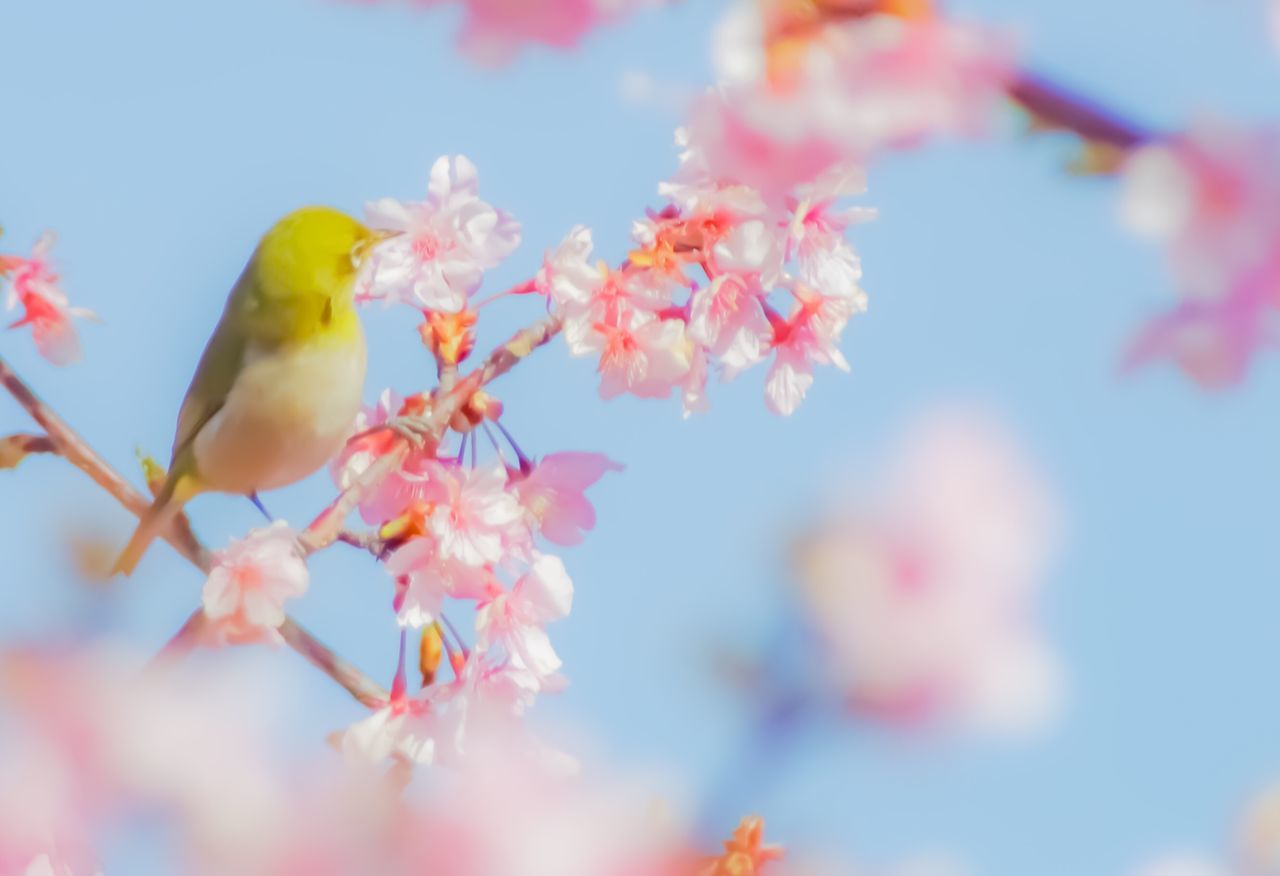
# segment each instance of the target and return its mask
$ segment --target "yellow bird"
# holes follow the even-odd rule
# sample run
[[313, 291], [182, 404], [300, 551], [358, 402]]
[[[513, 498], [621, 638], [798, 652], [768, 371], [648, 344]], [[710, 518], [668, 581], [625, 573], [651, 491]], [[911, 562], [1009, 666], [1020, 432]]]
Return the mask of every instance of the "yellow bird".
[[201, 358], [181, 408], [166, 480], [114, 566], [113, 573], [131, 574], [150, 543], [191, 498], [205, 491], [251, 495], [297, 482], [319, 468], [339, 450], [359, 410], [366, 367], [366, 341], [352, 301], [357, 274], [377, 243], [395, 233], [374, 231], [340, 211], [324, 207], [305, 207], [286, 216], [265, 234], [229, 296], [224, 312]]

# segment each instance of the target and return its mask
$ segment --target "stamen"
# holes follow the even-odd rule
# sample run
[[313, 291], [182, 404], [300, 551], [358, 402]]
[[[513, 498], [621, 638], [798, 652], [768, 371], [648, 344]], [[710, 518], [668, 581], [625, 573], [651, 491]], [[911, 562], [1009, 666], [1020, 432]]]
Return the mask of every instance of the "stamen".
[[533, 464], [529, 458], [523, 452], [511, 434], [499, 419], [493, 422], [500, 431], [511, 446], [517, 457], [520, 469], [523, 474], [529, 474], [533, 468]]

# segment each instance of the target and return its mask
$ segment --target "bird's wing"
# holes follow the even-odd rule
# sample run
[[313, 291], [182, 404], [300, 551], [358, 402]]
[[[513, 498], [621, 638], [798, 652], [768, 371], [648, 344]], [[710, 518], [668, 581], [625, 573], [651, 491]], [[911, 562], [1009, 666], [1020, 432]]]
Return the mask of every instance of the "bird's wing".
[[251, 278], [251, 270], [247, 269], [229, 298], [226, 309], [208, 342], [197, 367], [180, 410], [173, 448], [171, 468], [183, 452], [188, 449], [200, 431], [223, 406], [242, 368], [248, 343], [242, 320], [245, 300], [256, 294]]

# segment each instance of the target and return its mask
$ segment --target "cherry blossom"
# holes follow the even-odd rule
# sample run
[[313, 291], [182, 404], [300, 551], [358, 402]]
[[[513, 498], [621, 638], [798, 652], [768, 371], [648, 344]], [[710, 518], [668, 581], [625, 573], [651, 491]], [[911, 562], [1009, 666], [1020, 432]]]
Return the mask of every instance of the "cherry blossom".
[[427, 201], [407, 202], [386, 198], [366, 204], [367, 221], [373, 226], [403, 233], [378, 245], [360, 291], [361, 298], [403, 302], [429, 311], [456, 312], [465, 308], [468, 297], [480, 287], [484, 272], [496, 266], [519, 246], [520, 223], [478, 198], [478, 170], [465, 156], [458, 156], [438, 158], [431, 170]]
[[743, 2], [734, 7], [717, 30], [715, 58], [722, 86], [694, 107], [690, 123], [690, 139], [724, 173], [767, 192], [784, 191], [818, 177], [825, 169], [842, 162], [862, 162], [885, 150], [914, 146], [929, 136], [983, 134], [1001, 103], [1013, 74], [1012, 53], [1006, 40], [976, 25], [943, 20], [922, 4], [885, 5], [885, 14], [850, 16], [803, 4]]
[[78, 360], [82, 353], [71, 317], [94, 319], [95, 315], [86, 309], [73, 307], [59, 285], [59, 278], [53, 269], [50, 254], [57, 236], [48, 230], [39, 238], [28, 257], [0, 255], [0, 287], [7, 283], [6, 309], [12, 310], [21, 305], [24, 314], [10, 328], [30, 326], [37, 349], [44, 358], [56, 365], [66, 365]]
[[1168, 357], [1201, 386], [1214, 389], [1235, 385], [1245, 376], [1257, 352], [1280, 343], [1280, 197], [1280, 172], [1275, 171], [1280, 139], [1274, 130], [1244, 131], [1215, 122], [1203, 122], [1182, 138], [1142, 147], [1129, 158], [1122, 175], [1121, 219], [1135, 232], [1163, 244], [1181, 302], [1140, 330], [1125, 359], [1130, 368]]
[[860, 713], [892, 722], [957, 724], [991, 730], [1019, 730], [1036, 726], [1052, 713], [1058, 690], [1058, 668], [1033, 620], [1032, 612], [1052, 542], [1053, 511], [1038, 479], [1017, 448], [995, 425], [973, 414], [945, 412], [924, 421], [912, 432], [883, 494], [835, 516], [804, 542], [799, 553], [802, 589], [808, 614], [830, 654], [830, 668], [847, 701]]
[[466, 469], [458, 465], [437, 464], [428, 477], [437, 490], [437, 500], [428, 519], [428, 527], [436, 542], [439, 559], [454, 560], [468, 566], [478, 566], [500, 562], [511, 550], [523, 551], [528, 541], [528, 532], [523, 511], [516, 497], [508, 488], [508, 475], [505, 467], [497, 461], [477, 469]]
[[308, 588], [309, 578], [305, 562], [299, 554], [294, 533], [284, 521], [277, 521], [265, 528], [253, 531], [244, 539], [233, 540], [228, 548], [214, 555], [213, 565], [203, 590], [204, 615], [211, 624], [211, 634], [216, 640], [231, 643], [266, 642], [278, 644], [283, 642], [277, 629], [285, 619], [285, 602], [303, 595]]
[[585, 495], [586, 489], [595, 484], [609, 471], [621, 471], [624, 467], [599, 453], [561, 452], [548, 455], [538, 462], [529, 473], [515, 482], [512, 488], [518, 500], [541, 535], [555, 544], [569, 546], [581, 543], [586, 531], [595, 527], [596, 511]]
[[[466, 10], [458, 41], [460, 49], [480, 65], [496, 66], [509, 62], [525, 45], [542, 45], [561, 50], [574, 48], [590, 30], [617, 18], [649, 0], [456, 0]], [[438, 5], [455, 0], [417, 0], [420, 5]]]
[[561, 561], [556, 556], [544, 555], [535, 559], [528, 572], [519, 579], [509, 593], [504, 592], [481, 606], [477, 615], [477, 648], [486, 651], [497, 646], [503, 649], [516, 668], [526, 670], [539, 680], [551, 677], [562, 665], [544, 628], [547, 623], [567, 617], [572, 604], [573, 586]]
[[813, 364], [830, 364], [849, 369], [838, 345], [849, 318], [866, 309], [859, 259], [843, 236], [849, 225], [869, 218], [869, 210], [844, 207], [839, 201], [864, 191], [864, 176], [858, 168], [841, 165], [821, 168], [819, 176], [786, 192], [762, 192], [719, 174], [701, 147], [693, 144], [686, 132], [677, 132], [677, 144], [683, 147], [678, 172], [658, 189], [671, 203], [634, 224], [633, 236], [639, 246], [619, 270], [590, 266], [591, 238], [587, 229], [575, 228], [557, 249], [547, 254], [535, 285], [562, 319], [565, 340], [574, 356], [597, 358], [603, 399], [625, 394], [662, 399], [679, 390], [685, 415], [708, 409], [707, 378], [713, 372], [728, 380], [773, 355], [773, 364], [766, 379], [766, 403], [776, 414], [793, 414], [812, 383]]

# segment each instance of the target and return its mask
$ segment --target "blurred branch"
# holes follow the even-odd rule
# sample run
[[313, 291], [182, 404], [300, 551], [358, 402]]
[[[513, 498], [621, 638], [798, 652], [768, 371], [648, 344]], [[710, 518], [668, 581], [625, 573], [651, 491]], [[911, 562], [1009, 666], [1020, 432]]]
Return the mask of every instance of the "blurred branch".
[[1077, 95], [1043, 77], [1024, 72], [1009, 88], [1010, 97], [1027, 111], [1041, 127], [1071, 132], [1092, 143], [1106, 146], [1126, 152], [1152, 139], [1153, 134], [1110, 110]]
[[53, 442], [48, 436], [42, 435], [19, 433], [0, 438], [0, 469], [14, 469], [28, 456], [34, 454], [56, 454], [57, 450]]
[[[41, 400], [4, 361], [0, 358], [0, 383], [44, 430], [56, 451], [97, 483], [133, 514], [140, 516], [151, 506], [151, 500], [136, 490], [116, 472], [69, 425]], [[279, 631], [292, 648], [339, 683], [356, 699], [365, 705], [385, 703], [388, 693], [353, 666], [345, 661], [289, 617]], [[161, 534], [182, 556], [207, 575], [211, 565], [210, 554], [193, 534], [186, 514], [179, 514], [171, 526]], [[184, 653], [180, 648], [188, 649], [198, 637], [194, 635], [203, 621], [203, 612], [197, 611], [161, 652]]]

